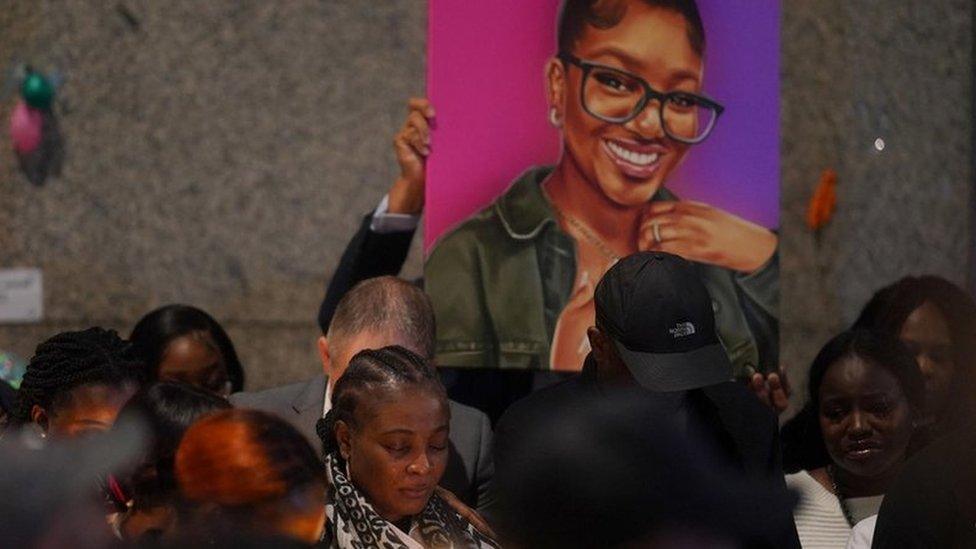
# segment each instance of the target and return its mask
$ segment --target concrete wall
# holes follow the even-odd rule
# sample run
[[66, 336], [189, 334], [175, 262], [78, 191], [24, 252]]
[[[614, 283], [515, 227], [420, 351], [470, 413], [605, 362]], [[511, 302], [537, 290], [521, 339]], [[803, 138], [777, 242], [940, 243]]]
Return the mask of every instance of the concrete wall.
[[[191, 302], [209, 310], [229, 328], [247, 366], [251, 389], [280, 384], [315, 372], [315, 313], [328, 275], [363, 213], [371, 209], [396, 172], [389, 142], [403, 115], [405, 97], [423, 92], [426, 4], [421, 0], [206, 0], [120, 0], [7, 0], [0, 12], [0, 60], [20, 59], [64, 70], [68, 78], [60, 117], [69, 148], [63, 176], [37, 189], [17, 173], [5, 133], [0, 138], [0, 266], [41, 266], [45, 271], [47, 320], [38, 326], [0, 327], [0, 347], [28, 355], [39, 339], [66, 328], [100, 323], [125, 331], [148, 309], [173, 301]], [[969, 0], [783, 0], [782, 213], [783, 359], [799, 382], [814, 353], [830, 335], [850, 321], [874, 289], [908, 273], [934, 272], [964, 283], [971, 235], [973, 7]], [[817, 239], [803, 227], [803, 212], [821, 171], [829, 166], [839, 172], [839, 207], [836, 217]], [[0, 103], [0, 118], [6, 120], [13, 102], [11, 97]], [[873, 147], [877, 136], [887, 142], [883, 153]], [[408, 270], [420, 272], [416, 252]], [[120, 11], [131, 13], [138, 25], [132, 25]]]
[[[935, 273], [965, 285], [971, 248], [973, 169], [973, 5], [970, 0], [898, 1], [849, 0], [785, 0], [783, 20], [782, 107], [782, 273], [783, 360], [795, 373], [798, 382], [822, 343], [851, 322], [875, 289], [908, 274]], [[803, 226], [803, 214], [822, 169], [830, 167], [838, 172], [838, 211], [834, 220], [817, 239]], [[873, 144], [879, 136], [886, 142], [880, 153]]]
[[[423, 93], [426, 3], [414, 0], [291, 0], [287, 1], [197, 0], [6, 0], [0, 14], [0, 63], [10, 58], [62, 69], [67, 76], [60, 122], [68, 144], [63, 176], [37, 189], [17, 172], [5, 130], [0, 140], [0, 266], [38, 266], [44, 269], [46, 319], [42, 325], [0, 328], [0, 347], [29, 356], [39, 339], [69, 327], [101, 323], [127, 333], [138, 316], [159, 305], [175, 301], [193, 303], [209, 311], [227, 326], [245, 361], [251, 389], [306, 377], [317, 369], [315, 316], [327, 279], [363, 214], [373, 208], [396, 173], [390, 140], [404, 115], [406, 97]], [[13, 97], [0, 104], [0, 120], [8, 120]], [[116, 6], [123, 6], [139, 23], [133, 27]], [[420, 264], [415, 257], [410, 268], [418, 274]]]

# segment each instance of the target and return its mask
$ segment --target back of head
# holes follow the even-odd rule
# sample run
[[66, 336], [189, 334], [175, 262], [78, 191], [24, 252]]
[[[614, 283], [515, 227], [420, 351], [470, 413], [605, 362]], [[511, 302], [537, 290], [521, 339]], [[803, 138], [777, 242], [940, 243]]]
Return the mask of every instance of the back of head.
[[434, 356], [435, 324], [433, 308], [429, 298], [421, 289], [414, 285], [392, 276], [384, 276], [365, 280], [356, 285], [340, 300], [326, 334], [333, 345], [341, 345], [347, 339], [365, 331], [388, 333], [394, 335], [400, 344], [429, 359]]
[[214, 413], [199, 420], [188, 429], [179, 445], [175, 459], [175, 471], [180, 493], [191, 509], [203, 513], [187, 522], [206, 523], [215, 520], [230, 525], [265, 532], [288, 531], [286, 524], [324, 504], [325, 483], [323, 466], [310, 445], [296, 429], [283, 420], [271, 414], [254, 410], [230, 409]]
[[199, 332], [207, 333], [224, 358], [233, 393], [242, 390], [244, 383], [244, 372], [234, 346], [223, 327], [210, 315], [201, 309], [187, 305], [171, 304], [156, 309], [145, 315], [137, 322], [130, 335], [134, 353], [147, 365], [149, 379], [157, 379], [159, 366], [169, 343], [177, 338]]
[[49, 412], [65, 403], [72, 389], [89, 384], [101, 384], [110, 386], [137, 385], [143, 381], [143, 364], [132, 355], [130, 345], [119, 337], [116, 332], [94, 327], [81, 331], [60, 333], [41, 343], [37, 348], [26, 369], [18, 394], [18, 402], [13, 418], [16, 422], [25, 423], [30, 421], [34, 406], [39, 406]]
[[332, 396], [332, 407], [326, 417], [318, 421], [317, 431], [323, 442], [325, 455], [336, 453], [338, 446], [335, 436], [335, 425], [338, 420], [354, 426], [363, 416], [364, 408], [374, 404], [391, 394], [408, 387], [419, 387], [429, 390], [446, 402], [446, 392], [433, 366], [421, 356], [401, 346], [391, 346], [376, 350], [364, 350], [353, 357], [347, 370], [336, 384]]
[[523, 425], [524, 432], [507, 447], [506, 465], [496, 470], [497, 506], [493, 518], [502, 542], [516, 547], [563, 548], [642, 547], [680, 535], [700, 543], [676, 544], [681, 547], [726, 546], [720, 542], [752, 540], [766, 536], [765, 528], [776, 528], [748, 516], [746, 511], [766, 504], [788, 509], [790, 499], [774, 485], [746, 484], [741, 474], [727, 470], [708, 444], [674, 430], [640, 390], [608, 390], [602, 399], [588, 399], [557, 414], [539, 414]]
[[186, 430], [198, 419], [208, 413], [232, 408], [227, 400], [211, 393], [186, 384], [167, 382], [157, 382], [146, 387], [134, 396], [121, 410], [117, 423], [121, 424], [128, 421], [138, 422], [148, 428], [149, 440], [148, 454], [142, 466], [134, 474], [131, 480], [132, 494], [137, 506], [153, 506], [159, 497], [166, 497], [177, 489], [173, 471], [173, 461], [178, 446]]
[[273, 415], [255, 410], [229, 409], [202, 418], [188, 429], [178, 447], [175, 462], [176, 474], [181, 493], [185, 499], [195, 502], [207, 502], [227, 507], [245, 507], [282, 498], [299, 489], [322, 482], [322, 466], [310, 445], [294, 427]]
[[[718, 337], [711, 298], [694, 264], [678, 256], [662, 252], [639, 252], [623, 258], [612, 266], [598, 283], [594, 291], [596, 326], [608, 344], [594, 343], [594, 355], [598, 364], [618, 357], [634, 379], [645, 388], [654, 391], [683, 391], [726, 382], [733, 378], [732, 365]], [[600, 347], [608, 347], [613, 352], [605, 352]]]

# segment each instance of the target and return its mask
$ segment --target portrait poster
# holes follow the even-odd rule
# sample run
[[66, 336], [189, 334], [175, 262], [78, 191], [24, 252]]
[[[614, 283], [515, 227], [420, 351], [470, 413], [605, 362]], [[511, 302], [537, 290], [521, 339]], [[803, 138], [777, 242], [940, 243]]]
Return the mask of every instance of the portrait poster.
[[[576, 39], [561, 54], [557, 38], [561, 0], [471, 2], [464, 0], [429, 0], [427, 90], [435, 111], [428, 162], [424, 234], [426, 283], [438, 318], [438, 362], [447, 366], [579, 370], [589, 349], [585, 329], [593, 323], [592, 288], [618, 257], [644, 249], [670, 251], [702, 264], [705, 282], [713, 298], [719, 335], [739, 375], [773, 367], [778, 347], [778, 267], [775, 232], [779, 219], [779, 0], [700, 0], [687, 2], [698, 16], [655, 8], [639, 0], [619, 2], [615, 13], [602, 14], [602, 29], [584, 19]], [[688, 214], [680, 223], [668, 211], [621, 216], [620, 231], [606, 223], [610, 211], [633, 211], [634, 188], [649, 193], [641, 203], [678, 202]], [[546, 182], [553, 165], [583, 191], [562, 193], [562, 201]], [[687, 230], [680, 224], [699, 217], [711, 228]], [[552, 95], [554, 62], [558, 67], [561, 95]], [[639, 233], [630, 244], [619, 240], [619, 233]], [[635, 112], [614, 111], [630, 101]], [[696, 248], [680, 241], [693, 237], [699, 241]], [[585, 199], [602, 190], [605, 196]]]

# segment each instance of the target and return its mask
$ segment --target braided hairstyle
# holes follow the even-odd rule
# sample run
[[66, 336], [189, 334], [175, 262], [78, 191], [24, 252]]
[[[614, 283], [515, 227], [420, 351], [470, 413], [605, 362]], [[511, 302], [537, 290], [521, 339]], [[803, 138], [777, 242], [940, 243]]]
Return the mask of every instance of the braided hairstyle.
[[[401, 346], [390, 346], [375, 350], [362, 350], [351, 359], [348, 368], [334, 386], [332, 397], [332, 407], [326, 416], [318, 421], [316, 427], [317, 433], [322, 441], [325, 455], [338, 454], [338, 442], [335, 435], [336, 422], [342, 421], [349, 425], [356, 426], [357, 411], [361, 405], [376, 402], [383, 393], [388, 393], [409, 386], [429, 390], [446, 403], [447, 394], [432, 364], [421, 356]], [[363, 417], [360, 409], [357, 417]]]
[[60, 333], [39, 344], [26, 369], [18, 394], [18, 402], [13, 415], [14, 422], [21, 424], [30, 422], [33, 407], [37, 405], [49, 411], [67, 403], [72, 389], [86, 384], [95, 383], [117, 386], [129, 383], [141, 383], [144, 367], [130, 354], [130, 345], [119, 337], [116, 332], [97, 327], [81, 331]]

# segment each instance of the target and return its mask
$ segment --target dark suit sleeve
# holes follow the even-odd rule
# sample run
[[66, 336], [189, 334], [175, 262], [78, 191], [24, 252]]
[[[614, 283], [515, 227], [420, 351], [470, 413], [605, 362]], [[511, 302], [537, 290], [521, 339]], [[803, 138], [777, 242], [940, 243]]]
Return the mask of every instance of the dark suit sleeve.
[[490, 452], [493, 468], [493, 474], [487, 484], [483, 504], [479, 493], [479, 499], [478, 512], [491, 524], [496, 524], [501, 513], [498, 497], [499, 491], [503, 489], [498, 482], [500, 472], [509, 479], [512, 475], [512, 468], [518, 466], [517, 461], [512, 459], [512, 447], [517, 443], [519, 434], [518, 425], [524, 425], [524, 400], [511, 405], [496, 423], [490, 445]]
[[[774, 507], [772, 511], [779, 519], [770, 518], [771, 528], [775, 533], [772, 545], [774, 547], [799, 549], [801, 546], [792, 513], [788, 508]], [[782, 466], [782, 455], [778, 422], [777, 418], [771, 415], [770, 429], [772, 436], [772, 440], [769, 446], [769, 453], [767, 469], [767, 475], [784, 493], [788, 493]], [[793, 500], [792, 496], [788, 496], [788, 500]]]
[[477, 465], [475, 472], [474, 487], [477, 499], [477, 507], [479, 511], [489, 508], [493, 501], [493, 497], [489, 489], [489, 485], [494, 472], [494, 462], [492, 454], [492, 430], [489, 418], [482, 414], [481, 419], [479, 453]]
[[944, 486], [936, 486], [929, 482], [920, 482], [914, 475], [910, 474], [899, 478], [885, 496], [878, 516], [872, 546], [880, 549], [893, 548], [918, 548], [953, 547], [951, 537], [954, 527], [952, 521], [954, 506], [951, 490]]
[[349, 243], [341, 258], [338, 266], [330, 281], [318, 315], [318, 321], [323, 333], [327, 331], [339, 301], [358, 282], [371, 278], [387, 275], [397, 275], [405, 262], [415, 230], [386, 233], [377, 233], [371, 230], [372, 214], [365, 216], [359, 230]]
[[973, 543], [976, 538], [976, 530], [973, 526], [976, 506], [966, 513], [966, 501], [976, 501], [973, 494], [976, 489], [976, 475], [972, 471], [974, 457], [976, 453], [976, 437], [949, 433], [923, 450], [906, 463], [899, 475], [887, 490], [878, 515], [872, 547], [881, 549], [896, 548], [920, 549], [931, 548], [974, 547]]

